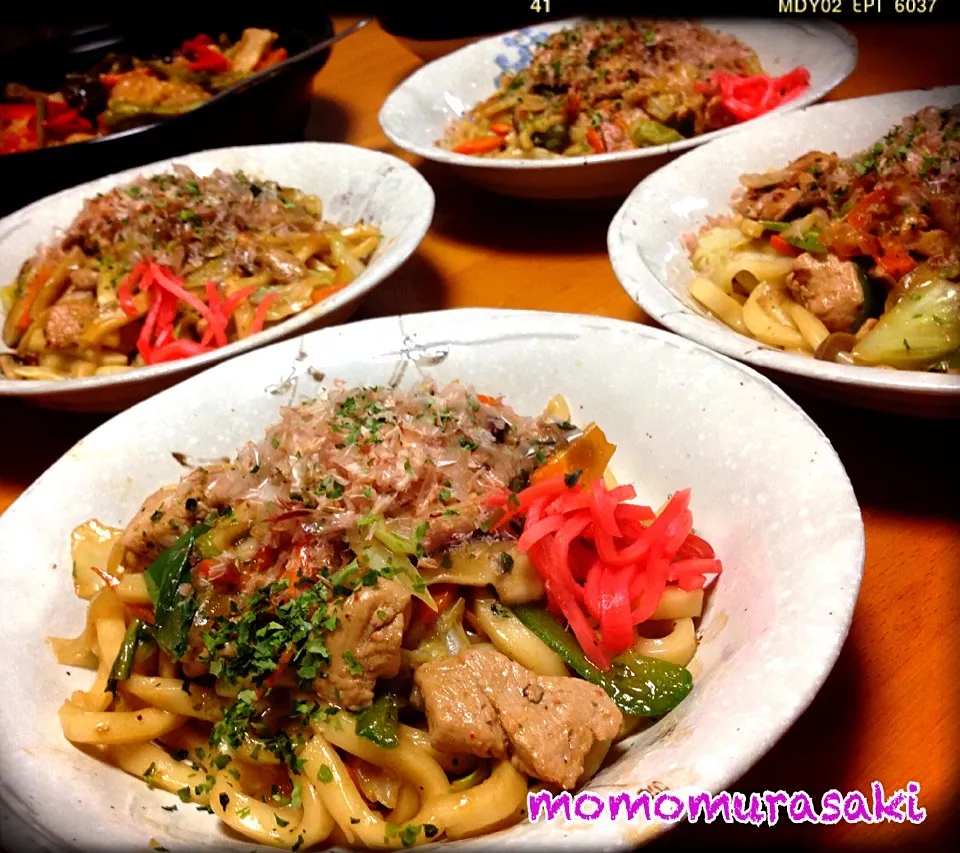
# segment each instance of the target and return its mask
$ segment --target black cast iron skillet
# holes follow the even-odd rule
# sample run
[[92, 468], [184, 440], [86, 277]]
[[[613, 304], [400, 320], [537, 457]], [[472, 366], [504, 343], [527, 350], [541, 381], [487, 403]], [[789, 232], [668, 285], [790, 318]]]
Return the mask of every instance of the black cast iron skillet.
[[127, 53], [144, 58], [168, 55], [185, 40], [204, 32], [215, 38], [222, 32], [237, 40], [246, 27], [268, 28], [279, 34], [277, 45], [288, 49], [287, 61], [239, 83], [191, 112], [89, 141], [31, 151], [0, 155], [0, 216], [51, 193], [108, 174], [169, 157], [212, 148], [297, 140], [301, 138], [310, 112], [312, 79], [328, 60], [331, 49], [321, 44], [334, 34], [330, 17], [287, 3], [281, 10], [243, 14], [240, 10], [219, 14], [193, 9], [181, 16], [161, 15], [147, 26], [128, 23], [87, 27], [64, 35], [0, 53], [0, 93], [7, 82], [19, 82], [39, 91], [56, 91], [68, 73], [84, 73], [109, 53]]

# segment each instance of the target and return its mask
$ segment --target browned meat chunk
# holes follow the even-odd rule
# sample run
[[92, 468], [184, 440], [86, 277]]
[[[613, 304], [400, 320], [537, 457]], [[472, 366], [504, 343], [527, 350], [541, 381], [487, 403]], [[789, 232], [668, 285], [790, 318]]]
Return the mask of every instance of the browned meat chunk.
[[863, 303], [864, 296], [857, 266], [852, 261], [842, 261], [832, 254], [820, 260], [805, 252], [795, 260], [793, 269], [787, 278], [787, 286], [796, 300], [820, 319], [830, 331], [849, 331], [857, 316]]
[[827, 188], [828, 179], [836, 169], [839, 162], [837, 155], [814, 151], [800, 157], [791, 163], [781, 172], [777, 172], [772, 183], [766, 186], [754, 186], [733, 206], [737, 212], [752, 219], [781, 221], [795, 210], [805, 210], [827, 202]]
[[796, 187], [786, 187], [778, 186], [771, 189], [750, 192], [734, 206], [737, 211], [750, 219], [777, 221], [784, 219], [799, 203], [803, 195], [802, 191]]
[[55, 304], [49, 311], [44, 328], [44, 334], [50, 346], [56, 348], [65, 348], [76, 344], [79, 336], [86, 326], [95, 319], [98, 313], [97, 303], [92, 294], [84, 292], [78, 292], [67, 296]]
[[456, 657], [424, 664], [415, 672], [415, 680], [423, 696], [432, 747], [445, 752], [474, 754], [482, 757], [509, 758], [520, 771], [571, 790], [583, 772], [585, 757], [595, 742], [610, 740], [618, 733], [623, 716], [603, 689], [579, 678], [539, 676], [492, 649], [476, 648], [460, 652]]
[[205, 487], [209, 474], [205, 469], [196, 469], [178, 483], [162, 487], [148, 497], [121, 536], [121, 544], [129, 550], [149, 559], [155, 558], [160, 552], [169, 547], [187, 530], [196, 523], [200, 513], [209, 510], [205, 503]]
[[407, 620], [410, 593], [396, 581], [381, 579], [376, 587], [362, 587], [347, 598], [338, 615], [338, 625], [327, 638], [326, 644], [330, 657], [329, 668], [325, 675], [314, 680], [314, 689], [323, 700], [350, 710], [362, 709], [373, 701], [376, 678], [397, 676], [401, 661], [401, 644]]

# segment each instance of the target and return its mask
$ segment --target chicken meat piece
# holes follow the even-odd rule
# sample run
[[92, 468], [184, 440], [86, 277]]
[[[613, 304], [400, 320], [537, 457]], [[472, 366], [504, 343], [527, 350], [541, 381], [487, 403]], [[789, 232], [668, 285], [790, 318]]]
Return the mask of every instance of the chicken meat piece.
[[154, 559], [164, 550], [172, 546], [180, 536], [196, 523], [199, 518], [210, 510], [206, 503], [205, 487], [210, 474], [206, 469], [197, 468], [176, 484], [164, 486], [148, 497], [121, 535], [120, 542], [125, 548], [147, 559]]
[[571, 790], [584, 771], [584, 761], [595, 742], [612, 740], [619, 731], [623, 716], [609, 696], [599, 687], [579, 678], [539, 676], [492, 648], [479, 647], [461, 651], [457, 656], [420, 665], [414, 676], [423, 698], [432, 747], [441, 751], [510, 760], [521, 772]]
[[65, 348], [76, 344], [81, 333], [98, 316], [98, 306], [94, 295], [85, 291], [79, 291], [67, 295], [50, 308], [44, 326], [44, 334], [49, 345], [54, 348]]
[[401, 663], [401, 645], [408, 617], [411, 593], [394, 580], [381, 579], [376, 586], [362, 587], [348, 597], [339, 611], [337, 627], [325, 639], [330, 660], [327, 672], [314, 680], [314, 689], [321, 699], [349, 710], [359, 710], [373, 702], [375, 681], [380, 677], [389, 678], [398, 675]]
[[842, 261], [831, 253], [821, 260], [808, 253], [804, 253], [795, 260], [792, 271], [787, 276], [786, 284], [794, 298], [804, 307], [820, 319], [831, 332], [848, 332], [856, 320], [864, 301], [864, 294], [858, 267], [851, 261]]

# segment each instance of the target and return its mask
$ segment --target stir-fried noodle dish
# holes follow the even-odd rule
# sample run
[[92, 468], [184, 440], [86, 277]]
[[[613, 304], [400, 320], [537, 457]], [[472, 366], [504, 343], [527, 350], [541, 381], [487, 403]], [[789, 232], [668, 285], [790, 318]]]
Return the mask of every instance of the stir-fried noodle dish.
[[554, 398], [543, 415], [529, 417], [458, 382], [441, 387], [426, 381], [412, 388], [332, 386], [322, 397], [285, 410], [261, 441], [244, 446], [234, 459], [198, 467], [151, 495], [123, 531], [92, 520], [73, 531], [75, 591], [89, 602], [85, 630], [75, 639], [52, 641], [59, 663], [96, 670], [94, 684], [65, 701], [59, 715], [66, 739], [172, 796], [157, 795], [169, 812], [193, 804], [253, 841], [295, 849], [339, 843], [390, 849], [487, 833], [521, 820], [530, 785], [570, 790], [594, 774], [614, 743], [673, 709], [689, 693], [705, 581], [722, 569], [709, 543], [693, 533], [689, 487], [676, 491], [658, 511], [638, 502], [635, 487], [617, 484], [607, 466], [615, 450], [598, 425], [573, 426], [564, 399]]
[[870, 148], [848, 158], [819, 151], [808, 152], [781, 169], [742, 176], [731, 214], [716, 218], [688, 241], [692, 262], [699, 275], [690, 285], [691, 295], [731, 328], [770, 346], [803, 355], [845, 364], [954, 373], [960, 371], [960, 106], [944, 109], [930, 106], [906, 118]]
[[16, 352], [0, 355], [0, 367], [7, 378], [50, 380], [99, 376], [202, 354], [257, 333], [323, 301], [361, 275], [382, 237], [377, 227], [361, 222], [344, 226], [324, 221], [322, 199], [272, 181], [218, 170], [203, 178], [181, 164], [169, 171], [136, 180], [87, 200], [79, 214], [56, 242], [42, 248], [24, 263], [15, 281], [0, 292], [6, 312], [2, 341]]
[[39, 91], [18, 82], [7, 83], [0, 106], [0, 154], [9, 154], [84, 142], [141, 124], [156, 122], [192, 111], [227, 89], [287, 60], [287, 49], [277, 44], [278, 34], [267, 29], [247, 28], [236, 42], [223, 33], [216, 40], [204, 32], [182, 43], [179, 49], [170, 51], [170, 55], [149, 57], [111, 53], [85, 72], [68, 74], [59, 88], [52, 92]]
[[809, 73], [801, 66], [777, 78], [766, 75], [754, 50], [729, 34], [717, 32], [690, 21], [626, 20], [586, 21], [554, 33], [534, 49], [531, 61], [524, 69], [504, 72], [499, 89], [460, 119], [452, 121], [439, 145], [456, 153], [495, 158], [551, 158], [633, 150], [691, 138], [763, 115], [809, 88]]

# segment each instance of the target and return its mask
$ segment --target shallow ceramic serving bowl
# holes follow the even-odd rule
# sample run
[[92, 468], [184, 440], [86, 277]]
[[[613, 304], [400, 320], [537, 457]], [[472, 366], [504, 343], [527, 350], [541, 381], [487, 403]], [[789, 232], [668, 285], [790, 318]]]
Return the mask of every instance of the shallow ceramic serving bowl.
[[[552, 32], [571, 26], [582, 18], [570, 18], [487, 38], [430, 63], [407, 78], [387, 98], [378, 117], [385, 135], [396, 145], [425, 158], [457, 169], [463, 178], [497, 193], [533, 199], [572, 200], [622, 199], [639, 180], [680, 152], [743, 128], [743, 124], [679, 142], [624, 152], [554, 159], [492, 159], [454, 153], [436, 146], [448, 123], [496, 91], [501, 73], [526, 67], [536, 44]], [[702, 21], [717, 31], [730, 33], [755, 49], [766, 72], [776, 76], [802, 64], [811, 74], [811, 88], [775, 112], [780, 113], [817, 101], [846, 78], [856, 64], [857, 48], [854, 37], [834, 22], [737, 20]]]
[[[204, 355], [107, 376], [55, 381], [9, 380], [0, 376], [0, 396], [18, 396], [47, 407], [75, 410], [115, 411], [142, 399], [215, 362], [311, 328], [341, 322], [351, 314], [358, 300], [398, 268], [416, 249], [431, 225], [435, 197], [424, 177], [400, 159], [378, 152], [344, 144], [304, 142], [210, 150], [148, 164], [75, 187], [34, 203], [0, 221], [0, 286], [14, 280], [21, 266], [39, 245], [53, 240], [58, 230], [68, 227], [86, 199], [138, 177], [167, 171], [175, 162], [185, 164], [203, 176], [218, 168], [276, 181], [321, 197], [324, 219], [348, 226], [363, 220], [379, 227], [385, 236], [366, 269], [353, 283], [324, 301], [263, 332]], [[0, 307], [0, 324], [6, 313]]]
[[780, 351], [737, 333], [708, 314], [688, 293], [689, 282], [695, 275], [682, 241], [683, 235], [699, 230], [709, 217], [729, 212], [731, 192], [739, 185], [739, 175], [780, 167], [812, 149], [850, 156], [873, 145], [904, 117], [927, 105], [946, 106], [960, 103], [960, 86], [896, 93], [818, 105], [784, 116], [761, 119], [743, 135], [725, 138], [685, 156], [644, 180], [631, 194], [612, 221], [608, 233], [608, 248], [615, 273], [630, 296], [655, 320], [675, 332], [725, 354], [777, 374], [778, 378], [816, 393], [866, 407], [921, 416], [960, 416], [960, 376], [912, 371], [897, 371], [830, 363]]
[[[601, 794], [642, 789], [657, 784], [682, 796], [700, 787], [719, 793], [768, 750], [811, 701], [833, 665], [848, 630], [863, 570], [864, 536], [860, 512], [848, 477], [826, 437], [794, 403], [758, 373], [674, 335], [620, 320], [536, 312], [471, 309], [366, 321], [321, 331], [225, 362], [118, 415], [72, 448], [0, 517], [0, 579], [5, 590], [5, 617], [0, 623], [0, 678], [8, 697], [0, 706], [0, 803], [8, 849], [66, 850], [144, 849], [151, 838], [172, 850], [250, 849], [252, 845], [228, 838], [217, 820], [188, 807], [173, 814], [162, 809], [178, 800], [90, 757], [63, 740], [56, 712], [70, 691], [87, 688], [93, 674], [57, 665], [44, 637], [79, 634], [87, 606], [73, 595], [68, 538], [72, 528], [92, 516], [110, 525], [125, 525], [147, 494], [183, 473], [172, 452], [199, 460], [229, 455], [277, 419], [280, 406], [316, 395], [337, 377], [356, 384], [412, 383], [422, 376], [464, 381], [489, 394], [501, 394], [521, 412], [536, 413], [559, 391], [568, 398], [575, 422], [597, 421], [618, 446], [612, 467], [621, 482], [635, 483], [641, 500], [656, 506], [672, 491], [690, 485], [696, 527], [710, 540], [725, 563], [702, 619], [693, 693], [672, 713], [621, 747], [588, 788]], [[555, 849], [626, 850], [650, 838], [663, 827], [602, 821], [519, 825], [497, 836], [498, 850], [550, 845]], [[490, 841], [482, 838], [449, 846], [449, 850], [488, 849]]]

